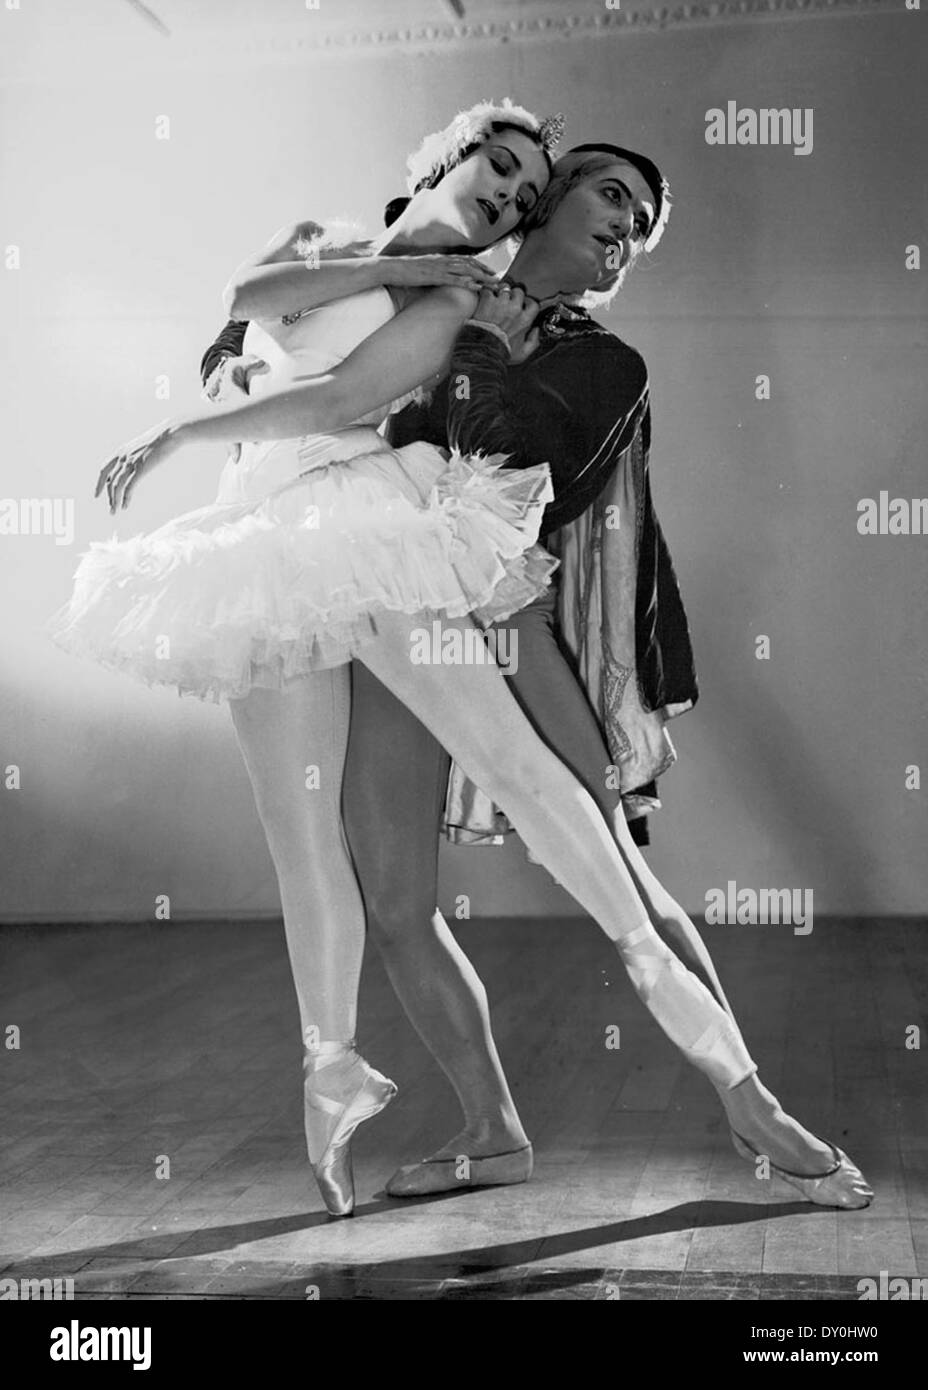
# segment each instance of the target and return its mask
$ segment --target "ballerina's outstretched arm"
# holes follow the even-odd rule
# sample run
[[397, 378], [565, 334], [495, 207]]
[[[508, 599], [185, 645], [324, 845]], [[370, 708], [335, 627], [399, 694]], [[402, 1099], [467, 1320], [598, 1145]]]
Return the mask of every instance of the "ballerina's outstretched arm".
[[[106, 488], [111, 513], [126, 505], [140, 477], [181, 449], [199, 443], [289, 439], [346, 428], [364, 415], [441, 376], [460, 327], [473, 311], [477, 296], [471, 291], [443, 286], [425, 294], [364, 340], [335, 370], [305, 379], [283, 390], [242, 404], [204, 408], [187, 416], [165, 421], [126, 445], [109, 459], [98, 476], [95, 497]], [[534, 301], [527, 301], [526, 317], [538, 311]]]

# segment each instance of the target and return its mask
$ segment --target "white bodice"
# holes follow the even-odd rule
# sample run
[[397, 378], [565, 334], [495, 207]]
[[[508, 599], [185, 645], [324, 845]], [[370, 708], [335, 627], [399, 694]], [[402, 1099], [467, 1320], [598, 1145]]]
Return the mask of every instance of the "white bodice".
[[[266, 360], [271, 371], [251, 376], [248, 400], [261, 397], [325, 373], [345, 360], [363, 340], [390, 321], [396, 311], [392, 296], [386, 288], [375, 288], [309, 311], [290, 322], [249, 322], [242, 350]], [[352, 426], [334, 433], [308, 436], [295, 440], [244, 443], [237, 463], [227, 463], [220, 480], [219, 502], [236, 503], [254, 501], [289, 483], [309, 469], [389, 448], [377, 429], [392, 411], [419, 394], [411, 391], [408, 396], [359, 416]]]
[[[278, 320], [271, 322], [249, 322], [242, 352], [262, 357], [272, 369], [266, 374], [252, 376], [249, 395], [254, 398], [282, 389], [289, 384], [328, 372], [347, 358], [359, 344], [390, 320], [396, 312], [392, 297], [386, 288], [374, 288], [308, 311], [288, 323]], [[380, 424], [393, 408], [387, 404], [363, 417], [356, 423]]]

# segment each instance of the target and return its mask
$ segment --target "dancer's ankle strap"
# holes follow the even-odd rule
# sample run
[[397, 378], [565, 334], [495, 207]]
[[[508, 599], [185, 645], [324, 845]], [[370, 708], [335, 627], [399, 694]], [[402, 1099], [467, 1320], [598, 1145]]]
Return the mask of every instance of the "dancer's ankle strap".
[[351, 1054], [355, 1049], [355, 1039], [343, 1040], [326, 1040], [306, 1042], [304, 1034], [304, 1062], [309, 1065], [315, 1063], [317, 1069], [327, 1065], [344, 1056]]

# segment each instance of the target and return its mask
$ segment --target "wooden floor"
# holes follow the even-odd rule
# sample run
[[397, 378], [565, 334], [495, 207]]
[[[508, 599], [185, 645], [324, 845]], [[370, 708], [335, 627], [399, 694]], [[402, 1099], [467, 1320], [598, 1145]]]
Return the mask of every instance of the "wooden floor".
[[[856, 1158], [878, 1192], [871, 1209], [851, 1214], [813, 1208], [780, 1181], [760, 1182], [731, 1149], [712, 1088], [683, 1064], [634, 997], [608, 944], [587, 922], [515, 922], [511, 919], [461, 924], [461, 939], [489, 987], [497, 1038], [538, 1162], [529, 1185], [409, 1202], [387, 1199], [381, 1185], [396, 1166], [429, 1152], [460, 1126], [452, 1093], [406, 1021], [373, 954], [365, 966], [360, 1039], [365, 1056], [400, 1083], [400, 1096], [354, 1141], [359, 1210], [354, 1220], [329, 1222], [310, 1178], [302, 1146], [300, 1040], [281, 927], [273, 924], [1, 929], [2, 1024], [20, 1029], [20, 1046], [2, 1051], [1, 1277], [73, 1278], [77, 1297], [360, 1298], [857, 1298], [860, 1277], [928, 1275], [928, 933], [925, 922], [820, 922], [807, 938], [779, 926], [707, 928], [707, 939], [767, 1084], [796, 1115]], [[909, 1026], [921, 1027], [922, 1050], [904, 1046]], [[605, 1048], [606, 1029], [621, 1026], [621, 1049]], [[155, 1176], [164, 1156], [170, 1160], [170, 1178]]]

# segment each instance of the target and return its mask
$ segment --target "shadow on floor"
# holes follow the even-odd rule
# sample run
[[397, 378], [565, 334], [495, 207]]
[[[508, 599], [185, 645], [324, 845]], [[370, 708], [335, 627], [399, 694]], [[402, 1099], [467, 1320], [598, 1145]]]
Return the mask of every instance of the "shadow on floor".
[[[677, 1297], [682, 1284], [695, 1288], [701, 1279], [721, 1297], [756, 1297], [757, 1275], [687, 1274], [680, 1271], [617, 1270], [615, 1280], [618, 1292], [609, 1293], [609, 1269], [591, 1252], [625, 1242], [692, 1229], [740, 1225], [787, 1216], [829, 1214], [802, 1201], [773, 1205], [716, 1200], [687, 1202], [647, 1215], [571, 1231], [425, 1255], [350, 1263], [263, 1259], [241, 1254], [241, 1247], [320, 1227], [331, 1219], [320, 1213], [269, 1218], [183, 1232], [142, 1236], [26, 1259], [3, 1271], [4, 1277], [73, 1278], [79, 1297], [161, 1294], [167, 1296], [287, 1297], [341, 1299], [396, 1297], [530, 1297], [534, 1295], [596, 1297]], [[374, 1201], [357, 1208], [355, 1220], [391, 1207], [433, 1205], [435, 1197], [410, 1202]], [[551, 1268], [560, 1257], [590, 1250], [590, 1267]], [[808, 1289], [825, 1287], [825, 1277], [809, 1276]]]

